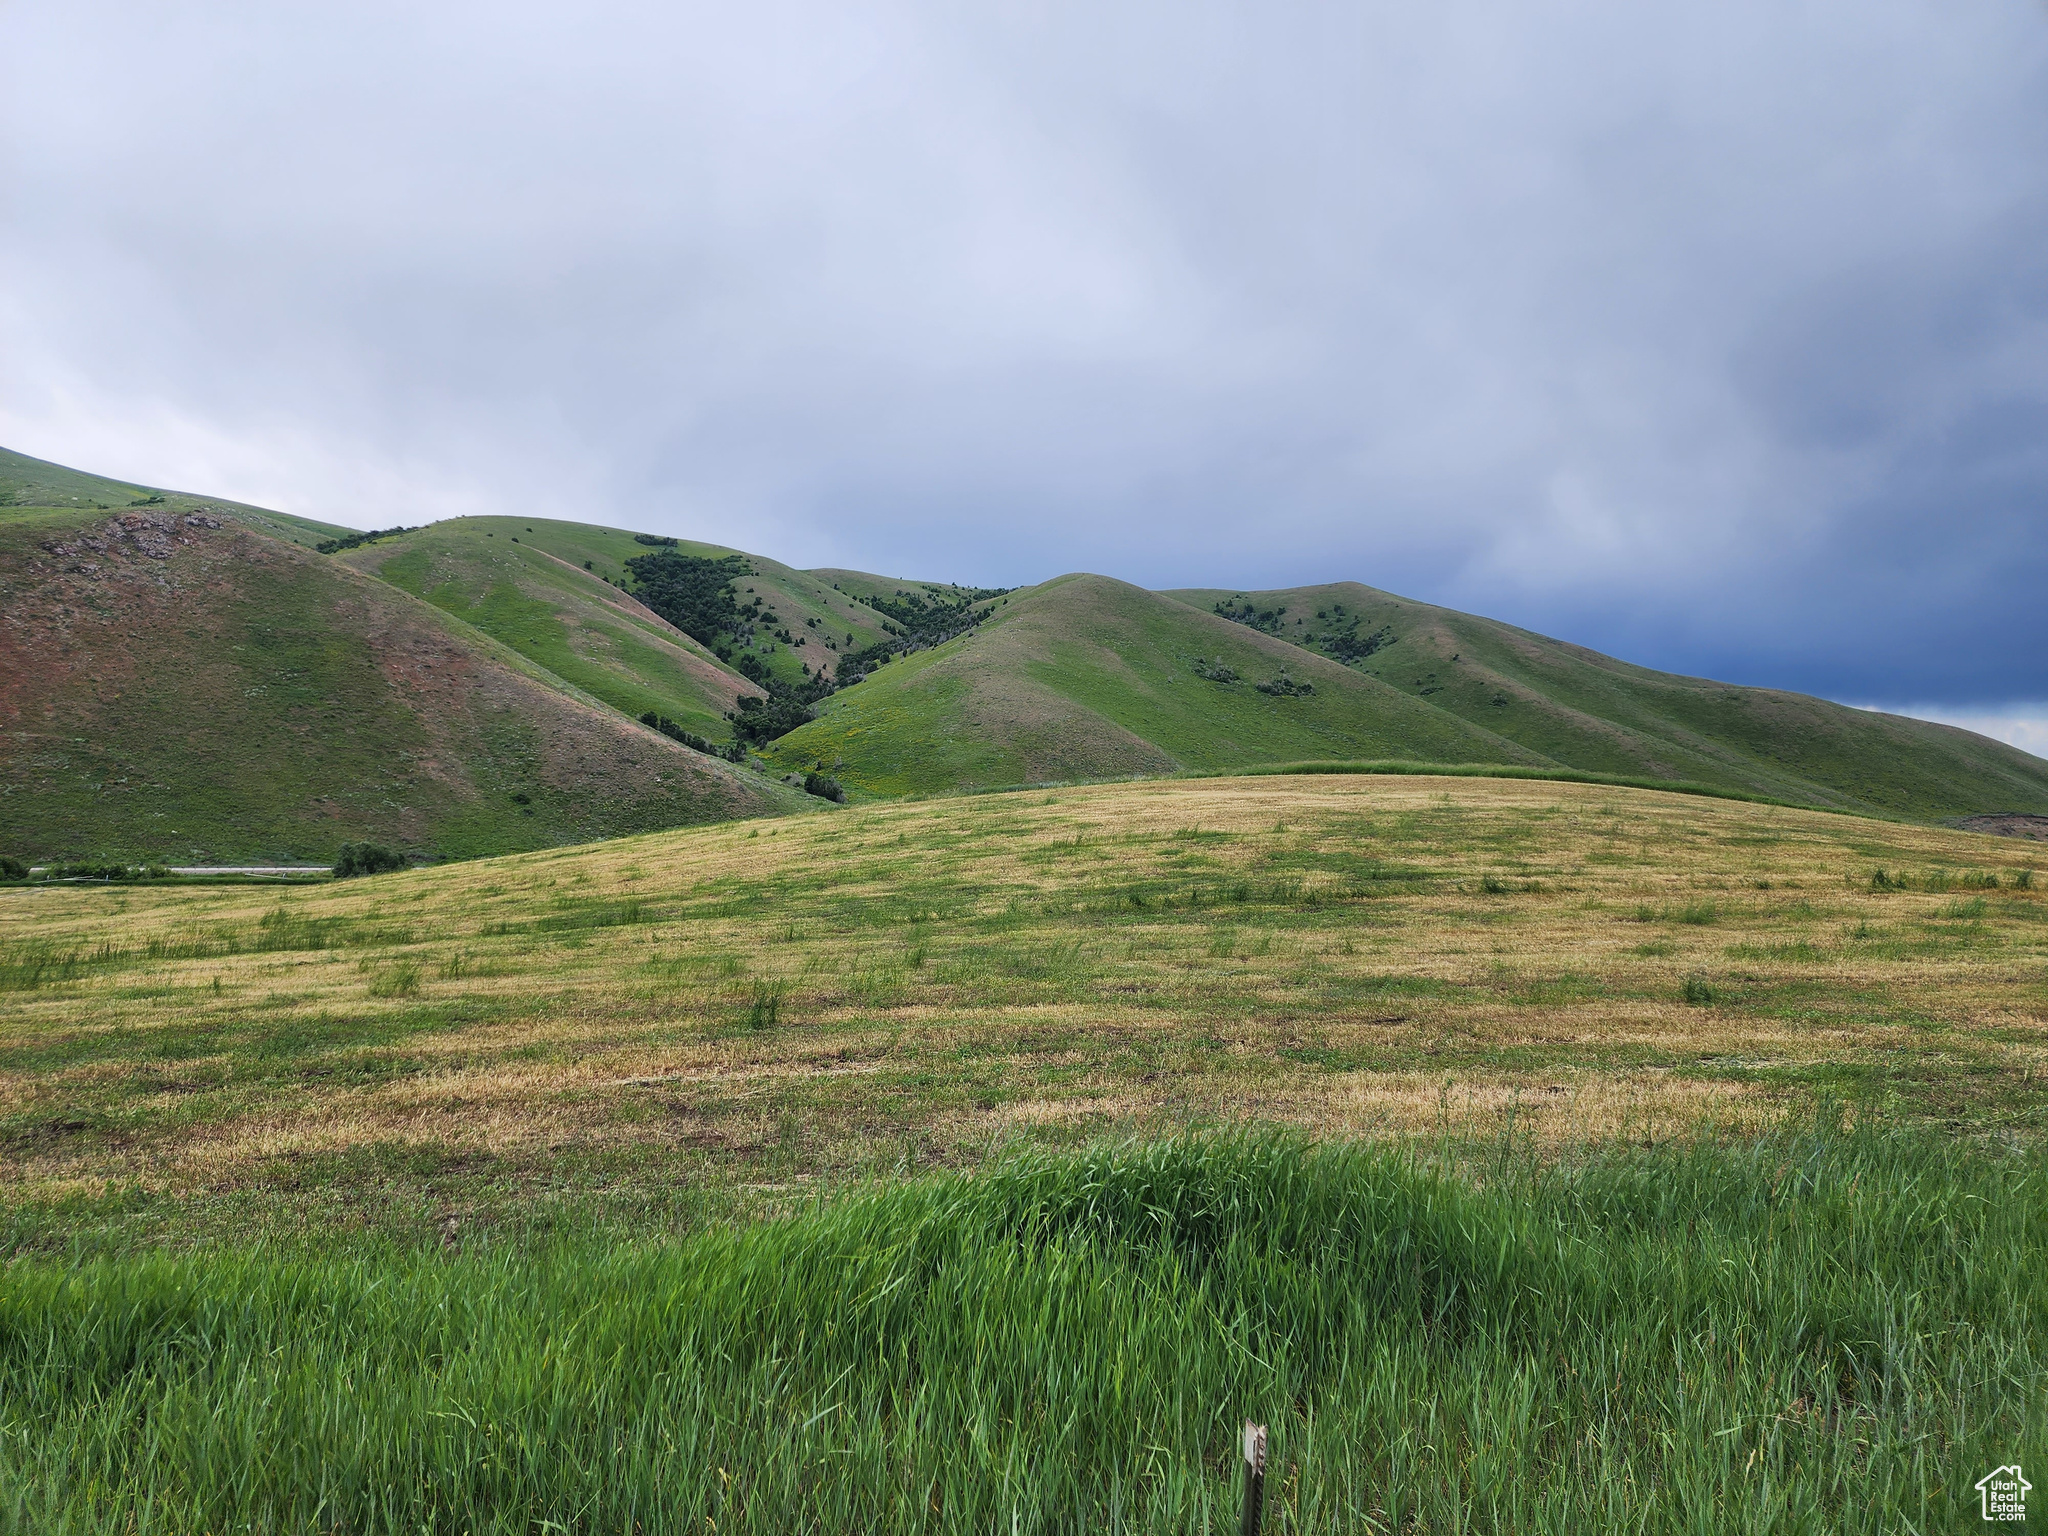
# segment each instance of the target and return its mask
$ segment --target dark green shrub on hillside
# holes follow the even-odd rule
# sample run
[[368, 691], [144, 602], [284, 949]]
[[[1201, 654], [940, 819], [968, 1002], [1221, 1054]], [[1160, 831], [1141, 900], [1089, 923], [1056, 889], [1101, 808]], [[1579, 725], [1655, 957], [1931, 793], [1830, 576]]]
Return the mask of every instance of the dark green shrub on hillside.
[[979, 588], [962, 593], [950, 601], [938, 589], [928, 585], [924, 593], [907, 593], [899, 590], [894, 598], [871, 597], [867, 604], [901, 626], [895, 632], [917, 644], [931, 647], [977, 626], [988, 615], [974, 611], [978, 605], [1015, 589]]
[[1363, 635], [1357, 633], [1358, 618], [1353, 615], [1348, 627], [1327, 633], [1320, 637], [1320, 645], [1325, 654], [1347, 665], [1353, 665], [1370, 657], [1394, 642], [1396, 637], [1391, 627], [1383, 625], [1379, 630]]
[[[900, 650], [894, 642], [884, 641], [843, 654], [835, 668], [835, 681], [838, 686], [850, 686], [862, 680], [875, 669], [885, 664]], [[856, 638], [849, 633], [848, 643], [853, 644]]]
[[800, 681], [779, 679], [758, 651], [772, 651], [774, 640], [793, 647], [798, 643], [788, 620], [768, 607], [753, 587], [737, 593], [736, 580], [749, 572], [741, 557], [703, 558], [663, 548], [626, 562], [635, 580], [633, 594], [664, 618], [707, 647], [761, 690], [761, 695], [744, 697], [729, 715], [740, 743], [760, 743], [776, 739], [815, 718], [812, 706], [843, 684], [854, 682], [893, 653], [936, 644], [981, 622], [974, 605], [993, 594], [985, 590], [946, 601], [933, 590], [931, 596], [898, 594], [901, 601], [875, 605], [903, 621], [889, 626], [898, 639], [840, 659], [835, 680], [802, 664]]
[[417, 530], [406, 527], [395, 527], [390, 529], [356, 532], [336, 539], [321, 541], [314, 545], [318, 553], [331, 554], [347, 551], [375, 541], [411, 532]]
[[1314, 684], [1297, 682], [1283, 674], [1274, 680], [1254, 684], [1256, 691], [1277, 697], [1293, 697], [1315, 694]]
[[795, 681], [776, 677], [754, 658], [742, 655], [736, 667], [761, 685], [766, 697], [742, 696], [727, 717], [733, 724], [736, 738], [743, 743], [758, 743], [777, 739], [816, 718], [815, 704], [835, 691], [836, 684], [821, 673], [808, 674]]
[[674, 721], [650, 711], [639, 716], [642, 722], [695, 751], [735, 763], [744, 761], [744, 748], [737, 742], [721, 745], [680, 727]]
[[814, 719], [816, 713], [804, 699], [791, 694], [775, 694], [765, 700], [755, 696], [744, 696], [737, 701], [739, 707], [728, 715], [738, 739], [745, 743], [763, 743], [777, 739]]
[[1279, 635], [1283, 627], [1282, 619], [1288, 610], [1284, 606], [1261, 610], [1247, 598], [1241, 597], [1231, 601], [1216, 603], [1213, 610], [1216, 614], [1237, 623], [1271, 635]]
[[804, 783], [804, 788], [807, 794], [839, 803], [844, 803], [846, 796], [843, 787], [834, 779], [816, 772], [807, 773]]
[[[766, 742], [786, 734], [815, 718], [811, 706], [841, 687], [856, 682], [892, 655], [936, 645], [977, 626], [987, 614], [977, 606], [999, 597], [1008, 589], [975, 589], [948, 597], [939, 587], [872, 601], [893, 639], [840, 658], [833, 679], [803, 663], [801, 680], [783, 681], [762, 658], [779, 643], [795, 648], [799, 643], [789, 620], [768, 606], [754, 587], [736, 592], [736, 580], [750, 573], [741, 557], [697, 558], [667, 547], [626, 561], [635, 580], [634, 595], [759, 687], [763, 696], [742, 700], [729, 717], [741, 742]], [[671, 544], [675, 541], [642, 536], [640, 542]], [[813, 629], [821, 622], [815, 618], [805, 621]]]
[[25, 862], [10, 856], [0, 856], [0, 880], [16, 881], [28, 879], [29, 867]]
[[633, 534], [636, 543], [648, 546], [673, 548], [678, 545], [678, 540], [673, 537], [641, 533]]
[[1239, 680], [1239, 674], [1220, 661], [1211, 664], [1197, 657], [1193, 669], [1194, 675], [1205, 680], [1228, 684]]
[[636, 596], [660, 616], [706, 646], [715, 646], [719, 635], [738, 630], [744, 622], [731, 583], [749, 572], [746, 562], [738, 556], [711, 558], [686, 556], [666, 546], [653, 553], [632, 557], [625, 563], [634, 580]]
[[335, 878], [348, 878], [402, 870], [407, 866], [404, 856], [381, 845], [367, 842], [356, 842], [343, 845], [339, 852], [333, 870]]

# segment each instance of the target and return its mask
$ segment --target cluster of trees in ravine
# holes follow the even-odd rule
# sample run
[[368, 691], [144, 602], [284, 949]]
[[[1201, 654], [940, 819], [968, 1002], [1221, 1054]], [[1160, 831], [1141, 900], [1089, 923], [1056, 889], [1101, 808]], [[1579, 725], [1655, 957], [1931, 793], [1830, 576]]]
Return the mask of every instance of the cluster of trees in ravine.
[[[896, 656], [935, 645], [975, 627], [987, 614], [976, 606], [1015, 589], [971, 589], [952, 599], [930, 591], [865, 600], [884, 617], [888, 639], [842, 654], [832, 674], [803, 667], [800, 677], [777, 676], [755, 648], [764, 634], [793, 648], [799, 643], [784, 620], [750, 590], [740, 592], [738, 582], [753, 571], [743, 556], [691, 556], [667, 546], [626, 560], [633, 596], [760, 687], [762, 694], [742, 696], [728, 716], [739, 744], [759, 744], [779, 738], [815, 718], [817, 703], [841, 687], [850, 686]], [[724, 755], [708, 742], [703, 749]]]
[[348, 551], [372, 542], [396, 536], [418, 530], [410, 527], [394, 527], [389, 529], [352, 532], [337, 538], [318, 542], [315, 546], [316, 552], [324, 554], [333, 554]]
[[[1285, 606], [1261, 608], [1247, 597], [1239, 596], [1213, 605], [1216, 614], [1246, 627], [1314, 649], [1345, 665], [1356, 666], [1397, 640], [1392, 627], [1384, 624], [1372, 632], [1360, 633], [1361, 615], [1338, 603], [1316, 610], [1314, 617], [1320, 627], [1299, 635], [1289, 636]], [[1294, 627], [1306, 629], [1306, 620], [1297, 616]]]

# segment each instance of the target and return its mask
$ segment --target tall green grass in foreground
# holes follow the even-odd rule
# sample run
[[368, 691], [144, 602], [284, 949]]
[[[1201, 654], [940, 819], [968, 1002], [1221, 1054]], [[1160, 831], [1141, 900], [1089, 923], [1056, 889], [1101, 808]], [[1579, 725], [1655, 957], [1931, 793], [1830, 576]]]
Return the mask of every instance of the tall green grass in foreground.
[[1933, 1532], [1976, 1521], [1972, 1482], [1998, 1464], [2042, 1458], [2048, 1185], [2043, 1161], [1906, 1136], [1809, 1128], [1748, 1145], [1624, 1150], [1566, 1170], [1513, 1156], [1453, 1173], [1399, 1149], [1199, 1140], [1012, 1161], [986, 1172], [841, 1195], [786, 1219], [705, 1232], [670, 1246], [309, 1257], [263, 1252], [12, 1264], [0, 1295], [0, 1522], [15, 1530], [453, 1532], [1233, 1529], [1236, 1429], [1247, 1415], [1273, 1426], [1269, 1530]]

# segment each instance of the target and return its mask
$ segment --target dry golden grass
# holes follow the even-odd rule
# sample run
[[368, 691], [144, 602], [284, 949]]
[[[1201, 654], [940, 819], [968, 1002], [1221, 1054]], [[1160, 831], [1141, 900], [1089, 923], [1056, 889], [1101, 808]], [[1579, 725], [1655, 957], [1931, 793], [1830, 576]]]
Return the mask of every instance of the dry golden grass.
[[1871, 1112], [1939, 1116], [1975, 1130], [2030, 1131], [2048, 1050], [2048, 880], [2019, 883], [2044, 849], [1981, 835], [1629, 789], [1480, 778], [1264, 777], [1136, 783], [914, 803], [692, 830], [311, 888], [27, 889], [0, 896], [0, 1178], [14, 1203], [133, 1185], [168, 1191], [236, 1188], [300, 1176], [345, 1184], [366, 1156], [434, 1169], [600, 1167], [613, 1179], [674, 1179], [711, 1166], [761, 1179], [970, 1158], [1002, 1140], [1265, 1119], [1337, 1134], [1522, 1131], [1553, 1143], [1667, 1135], [1703, 1123], [1748, 1129], [1817, 1091], [1844, 1095]]

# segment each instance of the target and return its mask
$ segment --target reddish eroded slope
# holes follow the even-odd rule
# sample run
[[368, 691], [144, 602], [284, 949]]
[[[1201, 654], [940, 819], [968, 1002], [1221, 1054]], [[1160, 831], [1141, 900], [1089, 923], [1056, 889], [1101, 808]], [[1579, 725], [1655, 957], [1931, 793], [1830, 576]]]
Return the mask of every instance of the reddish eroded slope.
[[430, 605], [308, 550], [256, 533], [219, 508], [14, 516], [0, 526], [0, 845], [27, 856], [208, 859], [326, 859], [341, 842], [366, 837], [427, 855], [460, 856], [536, 847], [788, 809], [802, 800], [764, 777], [694, 753], [594, 702]]

